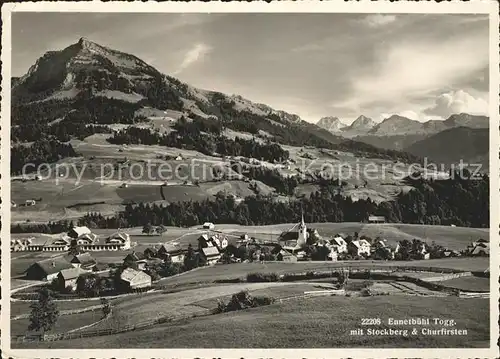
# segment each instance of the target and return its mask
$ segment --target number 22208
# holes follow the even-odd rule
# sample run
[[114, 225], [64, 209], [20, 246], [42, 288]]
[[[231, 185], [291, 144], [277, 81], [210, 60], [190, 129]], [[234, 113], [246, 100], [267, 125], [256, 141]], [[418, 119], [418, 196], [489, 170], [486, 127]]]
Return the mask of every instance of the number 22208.
[[381, 319], [379, 318], [362, 318], [361, 321], [361, 325], [380, 325], [381, 323]]

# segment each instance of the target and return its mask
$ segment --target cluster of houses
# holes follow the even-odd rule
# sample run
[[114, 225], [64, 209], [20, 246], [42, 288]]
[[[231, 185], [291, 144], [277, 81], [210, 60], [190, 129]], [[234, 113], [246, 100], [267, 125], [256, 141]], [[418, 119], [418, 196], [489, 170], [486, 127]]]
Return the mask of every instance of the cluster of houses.
[[[442, 258], [462, 256], [485, 256], [489, 255], [489, 244], [487, 240], [481, 239], [470, 244], [466, 250], [460, 251], [452, 250], [439, 246], [430, 245], [422, 241], [418, 240], [409, 241], [405, 240], [394, 243], [388, 243], [385, 239], [379, 238], [372, 239], [362, 236], [358, 238], [357, 235], [353, 237], [345, 234], [338, 234], [331, 238], [324, 238], [320, 236], [317, 230], [309, 228], [308, 229], [303, 219], [298, 225], [298, 230], [292, 230], [283, 232], [279, 238], [279, 241], [282, 245], [283, 249], [289, 252], [299, 260], [311, 259], [311, 246], [321, 249], [326, 255], [321, 259], [334, 261], [338, 260], [368, 258], [383, 260], [406, 259], [419, 259]], [[370, 216], [370, 223], [383, 223], [385, 217], [374, 216]]]
[[[39, 261], [31, 265], [26, 271], [26, 279], [51, 282], [55, 282], [58, 288], [74, 291], [77, 285], [77, 281], [80, 276], [94, 273], [100, 276], [109, 277], [109, 266], [98, 263], [88, 251], [84, 253], [72, 256], [61, 256], [53, 257]], [[173, 263], [183, 263], [188, 252], [188, 248], [181, 248], [166, 242], [158, 247], [147, 248], [144, 252], [133, 252], [126, 255], [123, 261], [123, 269], [119, 275], [120, 287], [131, 291], [151, 287], [152, 283], [152, 278], [147, 272], [149, 268], [168, 259]], [[228, 239], [218, 234], [213, 235], [203, 234], [198, 239], [198, 250], [194, 252], [208, 265], [217, 263], [221, 257], [221, 251], [228, 246]]]
[[[226, 237], [216, 233], [216, 234], [211, 235], [204, 233], [198, 239], [198, 247], [196, 253], [202, 261], [208, 265], [217, 263], [221, 257], [223, 251], [228, 245], [228, 241]], [[188, 248], [179, 247], [173, 244], [166, 243], [156, 247], [148, 248], [142, 253], [135, 253], [134, 256], [140, 258], [138, 264], [141, 260], [144, 263], [155, 258], [161, 259], [163, 260], [168, 258], [172, 263], [183, 263], [185, 258], [188, 253]]]
[[489, 242], [484, 239], [480, 239], [468, 245], [466, 249], [464, 254], [466, 255], [473, 256], [489, 256], [490, 251]]
[[[109, 266], [98, 263], [89, 252], [87, 252], [70, 257], [66, 256], [53, 257], [39, 261], [31, 265], [26, 271], [26, 279], [50, 282], [55, 284], [58, 288], [73, 291], [77, 288], [77, 281], [79, 277], [93, 273], [99, 276], [109, 278]], [[125, 268], [120, 274], [119, 279], [122, 288], [132, 290], [151, 287], [151, 277], [142, 270], [146, 269], [141, 265], [141, 269], [130, 267]], [[129, 254], [124, 261], [134, 257], [133, 254]]]
[[58, 237], [38, 237], [40, 238], [31, 237], [20, 239], [11, 239], [10, 246], [11, 252], [28, 251], [39, 251], [62, 252], [68, 251], [72, 245], [77, 245], [81, 251], [109, 251], [126, 250], [131, 248], [131, 243], [129, 234], [121, 231], [117, 231], [106, 238], [101, 242], [99, 237], [91, 231], [88, 227], [82, 226], [72, 228], [67, 232]]

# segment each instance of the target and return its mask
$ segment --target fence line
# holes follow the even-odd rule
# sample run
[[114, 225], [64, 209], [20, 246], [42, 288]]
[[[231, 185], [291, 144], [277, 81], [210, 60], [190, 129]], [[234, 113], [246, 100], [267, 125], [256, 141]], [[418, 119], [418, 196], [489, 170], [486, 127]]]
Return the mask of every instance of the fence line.
[[216, 313], [216, 309], [207, 309], [198, 313], [189, 315], [184, 315], [166, 316], [155, 319], [142, 322], [132, 325], [128, 325], [118, 328], [101, 329], [92, 331], [72, 332], [58, 334], [34, 335], [28, 335], [12, 336], [12, 340], [17, 342], [40, 341], [55, 341], [75, 339], [100, 336], [113, 335], [150, 327], [159, 324], [163, 324], [180, 320], [211, 315]]

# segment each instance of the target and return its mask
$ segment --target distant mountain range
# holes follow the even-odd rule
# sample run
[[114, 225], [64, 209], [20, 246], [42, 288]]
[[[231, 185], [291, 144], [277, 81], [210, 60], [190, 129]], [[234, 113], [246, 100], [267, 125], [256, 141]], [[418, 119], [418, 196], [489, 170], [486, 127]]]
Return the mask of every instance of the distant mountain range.
[[451, 164], [456, 160], [473, 161], [486, 164], [488, 159], [488, 138], [489, 118], [485, 116], [478, 116], [465, 113], [451, 115], [448, 119], [442, 121], [432, 120], [421, 122], [397, 115], [393, 115], [378, 123], [364, 116], [360, 116], [349, 126], [345, 125], [338, 117], [325, 117], [319, 120], [317, 125], [339, 136], [366, 143], [380, 148], [405, 151], [417, 156], [431, 158], [442, 163]]
[[477, 116], [464, 113], [451, 115], [448, 119], [443, 121], [431, 120], [425, 122], [421, 122], [398, 115], [393, 115], [385, 119], [381, 123], [377, 123], [371, 119], [361, 115], [350, 125], [346, 125], [337, 117], [324, 117], [319, 120], [317, 125], [331, 132], [344, 137], [350, 138], [358, 136], [397, 136], [420, 135], [426, 136], [437, 133], [444, 130], [457, 127], [484, 128], [489, 128], [489, 118], [485, 116]]

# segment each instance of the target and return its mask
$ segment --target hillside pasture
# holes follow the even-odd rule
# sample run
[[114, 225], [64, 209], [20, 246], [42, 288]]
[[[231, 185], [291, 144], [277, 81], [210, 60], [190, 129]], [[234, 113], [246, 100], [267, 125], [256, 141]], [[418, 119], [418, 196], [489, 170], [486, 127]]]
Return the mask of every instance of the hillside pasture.
[[478, 258], [457, 258], [426, 260], [404, 261], [376, 261], [372, 260], [350, 261], [326, 262], [289, 262], [239, 263], [224, 265], [218, 265], [207, 267], [194, 271], [185, 273], [177, 277], [165, 278], [160, 280], [159, 284], [175, 287], [189, 283], [212, 283], [216, 281], [235, 279], [239, 278], [245, 279], [248, 273], [253, 273], [257, 272], [282, 274], [289, 273], [299, 273], [309, 271], [334, 271], [344, 267], [363, 268], [413, 267], [454, 269], [464, 271], [483, 271], [489, 267], [489, 258], [476, 257]]
[[[63, 315], [59, 316], [56, 323], [54, 327], [48, 334], [54, 334], [65, 333], [71, 330], [77, 329], [83, 326], [89, 325], [98, 321], [102, 318], [102, 311], [99, 310], [95, 311], [91, 311], [80, 313], [68, 315]], [[27, 330], [30, 322], [29, 319], [18, 319], [20, 320], [11, 321], [11, 335], [13, 336], [17, 335], [34, 334]]]
[[[487, 299], [461, 299], [454, 297], [439, 298], [402, 296], [380, 296], [371, 298], [322, 297], [292, 300], [263, 307], [217, 315], [157, 326], [153, 328], [110, 336], [41, 343], [46, 348], [131, 348], [135, 347], [180, 348], [204, 347], [212, 348], [337, 348], [360, 347], [399, 348], [403, 347], [422, 348], [489, 347], [489, 304]], [[359, 327], [361, 318], [381, 318], [384, 322], [379, 328], [391, 328], [387, 323], [387, 318], [406, 318], [411, 307], [412, 317], [435, 318], [452, 318], [457, 321], [457, 329], [467, 329], [467, 336], [369, 336], [350, 336], [350, 331]], [[22, 348], [40, 347], [40, 343], [31, 344], [25, 343]], [[432, 324], [429, 328], [439, 329]], [[404, 326], [400, 329], [412, 329]], [[13, 343], [16, 347], [22, 345]]]

